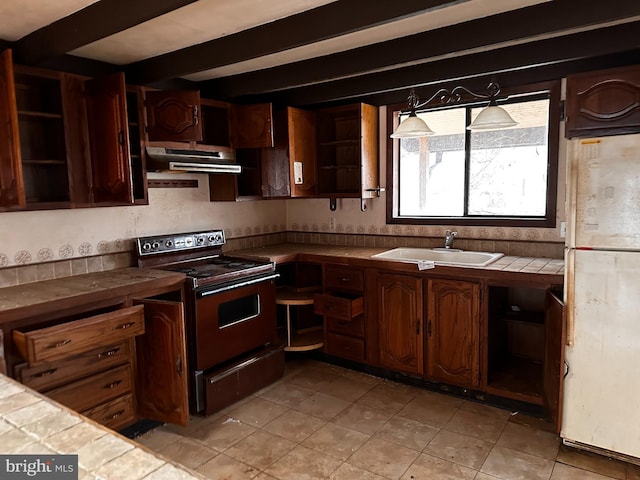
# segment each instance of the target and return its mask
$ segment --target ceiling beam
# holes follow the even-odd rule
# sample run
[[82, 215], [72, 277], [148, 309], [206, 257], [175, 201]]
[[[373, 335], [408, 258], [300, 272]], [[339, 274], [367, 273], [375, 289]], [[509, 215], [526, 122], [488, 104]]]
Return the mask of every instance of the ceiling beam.
[[62, 55], [82, 46], [86, 45], [154, 18], [196, 1], [196, 0], [101, 0], [53, 23], [37, 30], [14, 43], [14, 57], [18, 63], [29, 65], [38, 65], [49, 59]]
[[338, 0], [338, 1], [259, 26], [196, 45], [131, 64], [126, 71], [127, 77], [137, 84], [147, 84], [168, 78], [185, 75], [247, 60], [279, 52], [380, 25], [393, 21], [468, 1], [469, 0], [411, 0], [389, 1], [353, 0]]
[[594, 25], [640, 16], [640, 2], [630, 2], [626, 0], [564, 0], [560, 2], [554, 1], [466, 22], [330, 55], [292, 63], [268, 69], [201, 82], [201, 89], [209, 94], [222, 99], [233, 99], [248, 95], [263, 94], [310, 84], [403, 66], [410, 63], [423, 62], [439, 57], [461, 55], [467, 50], [493, 48], [505, 42], [512, 42], [547, 34], [555, 34], [577, 28], [589, 28]]
[[637, 62], [637, 56], [640, 51], [640, 37], [634, 34], [640, 27], [640, 21], [518, 45], [501, 48], [494, 50], [453, 57], [432, 62], [400, 68], [390, 71], [380, 72], [262, 95], [245, 97], [240, 100], [253, 102], [269, 100], [282, 105], [305, 106], [341, 101], [358, 101], [395, 91], [402, 91], [397, 95], [404, 100], [410, 87], [416, 87], [420, 95], [420, 86], [433, 87], [445, 82], [459, 81], [473, 77], [497, 74], [499, 80], [503, 72], [511, 72], [533, 68], [559, 64], [601, 56], [631, 51]]

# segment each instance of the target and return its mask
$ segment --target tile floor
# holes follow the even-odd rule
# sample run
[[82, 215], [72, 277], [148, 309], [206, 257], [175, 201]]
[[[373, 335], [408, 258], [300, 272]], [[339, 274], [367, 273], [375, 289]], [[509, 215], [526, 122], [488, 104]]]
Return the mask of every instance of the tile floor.
[[414, 480], [466, 479], [485, 480], [608, 480], [640, 480], [640, 467], [562, 447], [559, 440], [542, 421], [504, 410], [392, 382], [313, 360], [299, 360], [288, 364], [282, 380], [210, 417], [192, 417], [189, 427], [163, 426], [136, 438], [139, 443], [212, 479], [301, 480], [323, 479], [340, 480], [380, 480], [391, 479]]

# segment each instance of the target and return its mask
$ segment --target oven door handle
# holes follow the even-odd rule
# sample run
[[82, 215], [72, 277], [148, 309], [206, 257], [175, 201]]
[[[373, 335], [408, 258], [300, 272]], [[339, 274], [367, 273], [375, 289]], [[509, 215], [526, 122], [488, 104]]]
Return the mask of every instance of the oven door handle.
[[197, 292], [197, 297], [200, 298], [215, 294], [221, 293], [227, 291], [240, 288], [262, 282], [273, 280], [281, 276], [277, 273], [275, 273], [270, 275], [258, 277], [235, 283], [231, 284], [224, 285], [219, 287], [208, 290]]

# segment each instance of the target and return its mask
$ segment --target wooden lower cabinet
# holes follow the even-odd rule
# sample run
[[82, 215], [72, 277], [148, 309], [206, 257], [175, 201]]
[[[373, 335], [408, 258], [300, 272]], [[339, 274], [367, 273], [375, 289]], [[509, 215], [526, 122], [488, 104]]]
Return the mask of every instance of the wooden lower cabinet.
[[429, 279], [427, 291], [427, 316], [426, 339], [427, 358], [426, 365], [427, 377], [431, 380], [439, 381], [464, 387], [475, 388], [480, 387], [480, 321], [479, 310], [480, 287], [479, 283], [454, 280]]
[[[129, 299], [128, 306], [114, 307], [105, 313], [92, 314], [88, 312], [43, 328], [25, 326], [13, 331], [13, 345], [25, 363], [14, 365], [14, 377], [26, 385], [110, 428], [121, 429], [142, 418], [183, 425], [188, 423], [188, 391], [186, 371], [186, 348], [183, 302], [154, 298]], [[171, 293], [170, 297], [182, 296], [182, 289]]]
[[380, 365], [389, 369], [417, 375], [423, 375], [423, 309], [422, 278], [398, 274], [380, 273], [377, 282], [378, 308], [379, 351]]

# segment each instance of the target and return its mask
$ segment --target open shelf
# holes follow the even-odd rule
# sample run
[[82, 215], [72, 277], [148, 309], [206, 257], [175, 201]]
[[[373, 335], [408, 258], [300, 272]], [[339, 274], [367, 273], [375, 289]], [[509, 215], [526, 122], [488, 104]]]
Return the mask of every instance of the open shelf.
[[492, 365], [487, 381], [487, 389], [493, 393], [537, 404], [542, 404], [543, 386], [543, 379], [544, 371], [542, 362], [529, 359], [512, 356], [506, 356]]

